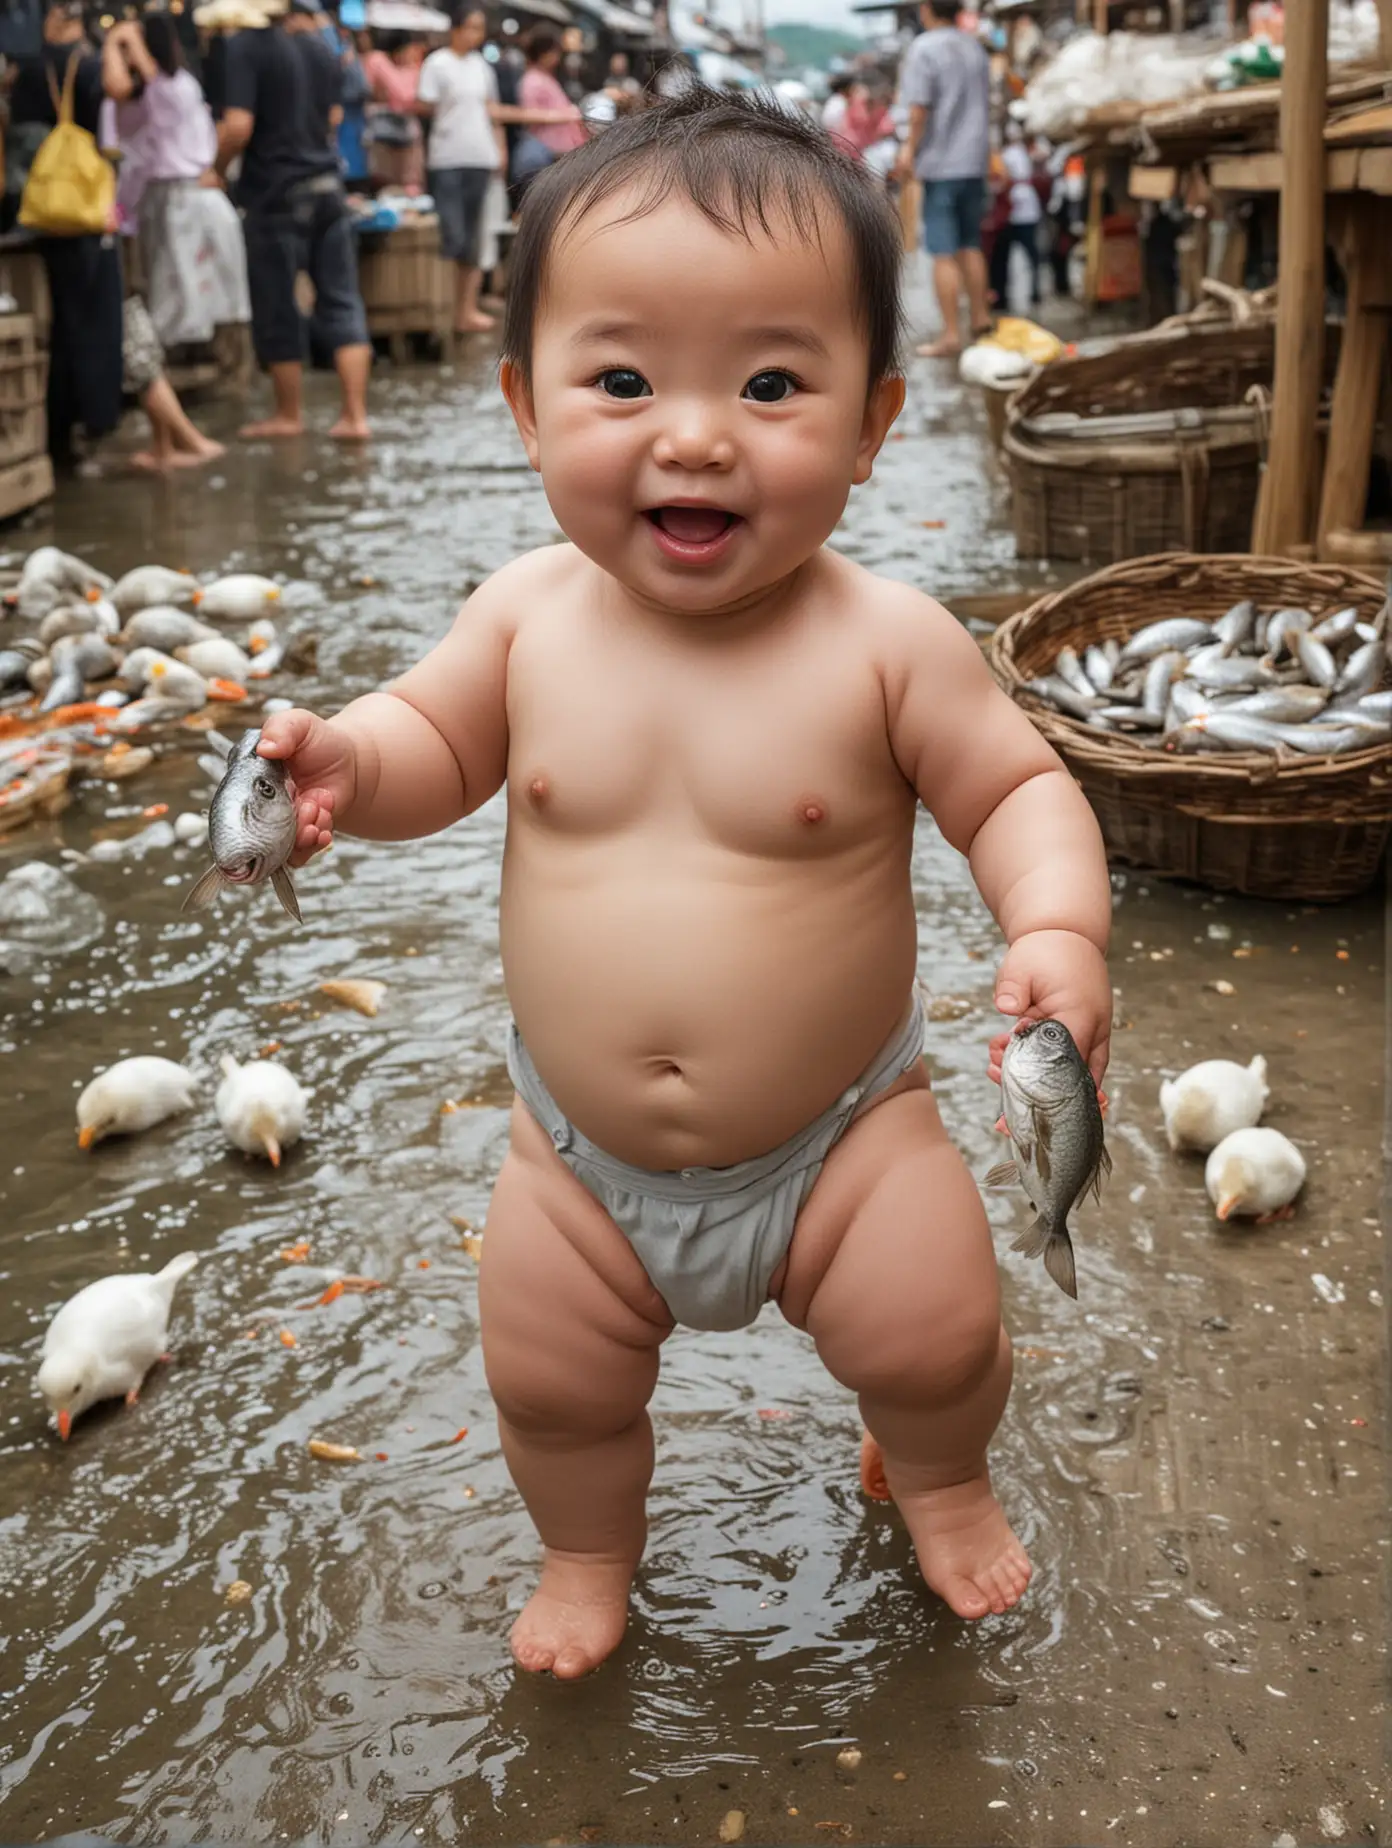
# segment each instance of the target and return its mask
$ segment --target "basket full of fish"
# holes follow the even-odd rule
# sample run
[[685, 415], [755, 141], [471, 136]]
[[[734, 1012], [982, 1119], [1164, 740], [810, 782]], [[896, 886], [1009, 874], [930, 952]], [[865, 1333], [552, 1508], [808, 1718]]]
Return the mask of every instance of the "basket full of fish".
[[1121, 562], [1041, 599], [1000, 626], [992, 641], [992, 666], [1001, 683], [1056, 748], [1093, 804], [1112, 859], [1214, 887], [1274, 899], [1332, 902], [1364, 890], [1375, 878], [1392, 826], [1392, 686], [1387, 663], [1388, 596], [1378, 579], [1344, 568], [1261, 558], [1170, 553]]

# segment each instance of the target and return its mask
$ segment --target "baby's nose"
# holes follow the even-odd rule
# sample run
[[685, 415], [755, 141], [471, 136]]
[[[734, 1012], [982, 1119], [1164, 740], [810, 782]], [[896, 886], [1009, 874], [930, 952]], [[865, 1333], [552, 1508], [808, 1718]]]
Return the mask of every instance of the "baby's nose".
[[735, 445], [725, 420], [713, 407], [690, 402], [672, 407], [654, 444], [655, 459], [661, 464], [693, 470], [733, 468], [735, 460]]

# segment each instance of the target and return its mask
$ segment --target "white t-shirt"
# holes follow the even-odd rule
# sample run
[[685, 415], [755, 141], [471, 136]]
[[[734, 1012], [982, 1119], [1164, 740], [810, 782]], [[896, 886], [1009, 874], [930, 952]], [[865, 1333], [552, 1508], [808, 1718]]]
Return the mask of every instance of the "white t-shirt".
[[1006, 143], [1001, 154], [1002, 165], [1010, 182], [1010, 223], [1018, 225], [1038, 224], [1042, 215], [1042, 205], [1038, 191], [1032, 180], [1034, 165], [1027, 150], [1020, 142]]
[[418, 91], [419, 100], [434, 107], [429, 131], [427, 163], [431, 169], [476, 168], [495, 170], [500, 166], [496, 130], [488, 114], [488, 105], [499, 100], [495, 73], [487, 60], [477, 50], [461, 56], [447, 47], [434, 51], [422, 65]]

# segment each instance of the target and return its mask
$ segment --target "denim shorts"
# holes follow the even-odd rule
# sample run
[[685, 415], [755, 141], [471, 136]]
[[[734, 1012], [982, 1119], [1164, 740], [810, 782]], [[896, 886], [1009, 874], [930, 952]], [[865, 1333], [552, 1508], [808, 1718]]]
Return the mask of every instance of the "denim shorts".
[[427, 181], [435, 205], [439, 226], [441, 256], [456, 263], [477, 266], [484, 205], [493, 170], [478, 166], [429, 170]]
[[982, 245], [982, 223], [985, 206], [985, 183], [982, 177], [924, 180], [922, 187], [922, 212], [925, 249], [931, 256], [949, 256], [960, 250], [979, 250]]
[[367, 322], [358, 285], [356, 246], [342, 188], [336, 175], [327, 175], [292, 186], [282, 205], [270, 211], [248, 210], [244, 223], [254, 347], [258, 362], [267, 365], [304, 360], [306, 331], [296, 298], [296, 280], [300, 271], [309, 275], [315, 294], [314, 323], [328, 351], [369, 343]]

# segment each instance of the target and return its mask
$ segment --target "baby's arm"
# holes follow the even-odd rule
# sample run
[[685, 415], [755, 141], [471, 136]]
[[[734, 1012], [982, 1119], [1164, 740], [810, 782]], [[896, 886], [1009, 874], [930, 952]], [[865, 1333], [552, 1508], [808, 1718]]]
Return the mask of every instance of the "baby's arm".
[[486, 582], [464, 605], [448, 634], [434, 650], [387, 689], [358, 698], [327, 722], [299, 709], [275, 716], [264, 725], [260, 754], [285, 760], [295, 784], [300, 813], [299, 861], [327, 843], [333, 829], [371, 839], [402, 840], [436, 832], [475, 810], [501, 787], [507, 769], [506, 673], [516, 599], [507, 582], [511, 568]]
[[1007, 1015], [1063, 1018], [1099, 1082], [1106, 1067], [1112, 996], [1105, 961], [1111, 914], [1110, 885], [1101, 834], [1090, 807], [1058, 757], [1023, 713], [996, 685], [973, 638], [932, 600], [895, 588], [887, 607], [890, 641], [885, 677], [891, 741], [898, 762], [950, 843], [968, 856], [975, 881], [1010, 944], [997, 978], [996, 1005]]

